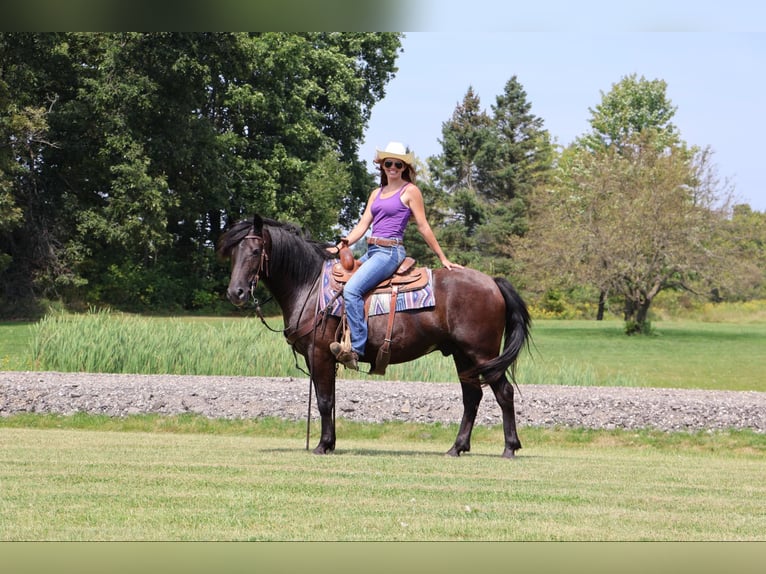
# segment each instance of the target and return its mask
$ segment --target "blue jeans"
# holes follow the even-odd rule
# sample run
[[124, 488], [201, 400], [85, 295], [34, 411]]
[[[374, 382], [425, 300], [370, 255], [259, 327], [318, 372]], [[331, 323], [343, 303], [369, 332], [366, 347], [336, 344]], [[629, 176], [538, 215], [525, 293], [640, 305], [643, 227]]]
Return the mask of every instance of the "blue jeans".
[[393, 274], [405, 258], [405, 250], [403, 245], [388, 247], [370, 245], [367, 251], [360, 259], [362, 264], [347, 283], [343, 291], [343, 295], [349, 329], [351, 336], [352, 349], [361, 357], [364, 353], [368, 331], [364, 308], [364, 295], [379, 283]]

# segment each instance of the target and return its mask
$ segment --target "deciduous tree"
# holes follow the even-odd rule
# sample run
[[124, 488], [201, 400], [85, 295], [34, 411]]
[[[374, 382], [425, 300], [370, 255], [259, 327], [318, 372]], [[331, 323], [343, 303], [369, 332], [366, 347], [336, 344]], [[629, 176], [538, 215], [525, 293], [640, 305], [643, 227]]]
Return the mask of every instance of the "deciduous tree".
[[[71, 297], [123, 306], [189, 306], [196, 292], [221, 289], [227, 271], [214, 260], [214, 244], [226, 223], [258, 212], [305, 225], [317, 238], [332, 238], [341, 222], [354, 217], [373, 182], [356, 154], [373, 105], [384, 95], [386, 84], [393, 75], [402, 35], [395, 33], [63, 33], [59, 34], [0, 34], [0, 254], [0, 274], [7, 297], [28, 294]], [[66, 295], [52, 288], [66, 280], [75, 291]]]
[[731, 187], [718, 179], [710, 148], [689, 147], [681, 139], [672, 119], [676, 110], [666, 95], [666, 83], [660, 80], [651, 81], [631, 75], [614, 85], [591, 114], [592, 131], [582, 137], [561, 155], [554, 184], [539, 194], [533, 235], [538, 252], [537, 266], [548, 270], [549, 280], [556, 273], [560, 282], [593, 286], [600, 292], [602, 303], [609, 295], [621, 297], [627, 333], [648, 332], [648, 310], [657, 294], [666, 289], [693, 289], [721, 274], [729, 255], [718, 238], [730, 206]]
[[602, 292], [622, 299], [627, 333], [640, 333], [649, 331], [648, 311], [656, 295], [666, 289], [695, 289], [702, 278], [711, 279], [719, 274], [728, 256], [717, 249], [716, 234], [728, 206], [721, 188], [709, 186], [717, 179], [710, 175], [716, 171], [707, 150], [689, 150], [682, 146], [675, 146], [658, 153], [657, 131], [648, 129], [621, 142], [620, 150], [612, 146], [594, 152], [581, 147], [570, 149], [560, 162], [557, 185], [541, 194], [534, 226], [535, 264], [547, 267], [550, 277], [555, 274], [562, 283], [592, 285]]

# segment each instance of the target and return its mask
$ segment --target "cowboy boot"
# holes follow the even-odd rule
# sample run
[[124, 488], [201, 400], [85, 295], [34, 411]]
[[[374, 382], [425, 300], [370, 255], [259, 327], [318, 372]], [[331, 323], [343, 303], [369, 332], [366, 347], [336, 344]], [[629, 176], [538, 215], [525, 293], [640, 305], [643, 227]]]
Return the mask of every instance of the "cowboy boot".
[[359, 370], [358, 363], [358, 354], [350, 348], [346, 349], [338, 342], [334, 341], [330, 343], [330, 350], [338, 362], [342, 363], [347, 369], [355, 370]]

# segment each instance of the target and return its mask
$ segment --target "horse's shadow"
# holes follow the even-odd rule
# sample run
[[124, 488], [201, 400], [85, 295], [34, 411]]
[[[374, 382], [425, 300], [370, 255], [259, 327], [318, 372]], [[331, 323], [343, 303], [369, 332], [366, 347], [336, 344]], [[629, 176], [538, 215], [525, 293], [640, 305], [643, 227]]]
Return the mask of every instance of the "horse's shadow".
[[[344, 448], [336, 449], [333, 453], [324, 456], [348, 456], [371, 457], [433, 457], [454, 460], [474, 458], [501, 458], [500, 454], [469, 452], [464, 452], [458, 457], [451, 456], [444, 452], [425, 450], [395, 450], [364, 448]], [[259, 449], [260, 452], [269, 453], [293, 453], [297, 449], [284, 447], [274, 448]], [[536, 457], [524, 455], [515, 457], [510, 460], [517, 461], [527, 458], [534, 458]], [[305, 453], [310, 455], [315, 456], [311, 451], [303, 449]]]

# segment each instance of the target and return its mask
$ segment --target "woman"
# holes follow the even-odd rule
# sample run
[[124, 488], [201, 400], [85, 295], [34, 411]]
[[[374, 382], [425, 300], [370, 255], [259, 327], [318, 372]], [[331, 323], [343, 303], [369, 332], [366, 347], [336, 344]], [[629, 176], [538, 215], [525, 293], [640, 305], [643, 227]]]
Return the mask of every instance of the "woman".
[[360, 259], [363, 264], [348, 281], [343, 291], [347, 320], [350, 332], [351, 349], [345, 349], [337, 342], [332, 343], [330, 348], [336, 358], [348, 368], [358, 370], [358, 357], [363, 356], [367, 339], [367, 326], [364, 309], [364, 295], [382, 281], [393, 274], [405, 258], [403, 239], [405, 229], [411, 217], [428, 245], [439, 258], [443, 266], [448, 269], [458, 269], [463, 267], [449, 261], [442, 250], [426, 218], [422, 193], [415, 184], [414, 154], [408, 151], [402, 143], [390, 142], [383, 151], [377, 149], [374, 163], [378, 164], [381, 174], [381, 186], [371, 192], [361, 219], [338, 246], [351, 245], [361, 239], [371, 227], [373, 232], [367, 240], [368, 250]]

